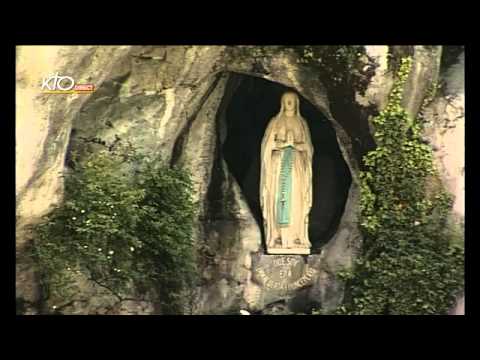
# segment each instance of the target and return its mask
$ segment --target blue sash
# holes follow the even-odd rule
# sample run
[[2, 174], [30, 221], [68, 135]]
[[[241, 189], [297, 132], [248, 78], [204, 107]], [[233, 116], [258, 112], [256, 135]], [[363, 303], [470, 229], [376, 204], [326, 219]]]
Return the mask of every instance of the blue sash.
[[282, 227], [287, 227], [290, 223], [291, 198], [292, 184], [292, 172], [293, 158], [295, 149], [290, 145], [282, 150], [281, 168], [280, 173], [278, 191], [276, 195], [277, 199], [277, 223]]

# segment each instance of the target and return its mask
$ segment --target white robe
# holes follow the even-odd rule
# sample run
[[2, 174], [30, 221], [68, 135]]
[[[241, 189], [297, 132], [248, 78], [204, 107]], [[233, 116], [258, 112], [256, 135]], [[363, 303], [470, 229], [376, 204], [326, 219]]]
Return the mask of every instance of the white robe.
[[[274, 249], [307, 249], [311, 247], [308, 236], [308, 216], [312, 203], [312, 166], [313, 148], [307, 123], [301, 116], [291, 117], [277, 116], [272, 118], [267, 128], [262, 142], [261, 155], [261, 166], [260, 199], [263, 217], [267, 249]], [[293, 161], [291, 173], [292, 179], [290, 211], [290, 224], [280, 226], [277, 221], [277, 196], [279, 196], [279, 180], [282, 158], [282, 149], [288, 142], [289, 134], [293, 141]]]

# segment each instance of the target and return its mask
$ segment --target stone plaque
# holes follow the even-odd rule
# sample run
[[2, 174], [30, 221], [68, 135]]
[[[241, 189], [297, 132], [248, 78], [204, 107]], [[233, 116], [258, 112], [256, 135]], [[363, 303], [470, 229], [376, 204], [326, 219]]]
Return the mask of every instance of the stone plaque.
[[316, 270], [310, 267], [305, 262], [302, 256], [294, 255], [260, 255], [254, 271], [254, 280], [265, 288], [265, 290], [284, 292], [288, 292], [297, 290], [311, 284], [316, 274]]

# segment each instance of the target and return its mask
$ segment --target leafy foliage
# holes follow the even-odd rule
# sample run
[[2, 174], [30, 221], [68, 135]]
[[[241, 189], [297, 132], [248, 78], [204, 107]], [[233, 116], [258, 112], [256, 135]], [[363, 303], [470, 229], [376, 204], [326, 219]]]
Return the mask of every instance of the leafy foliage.
[[253, 71], [259, 73], [266, 72], [261, 64], [264, 59], [273, 57], [278, 53], [285, 51], [293, 51], [297, 56], [297, 62], [313, 69], [312, 73], [316, 74], [330, 91], [343, 91], [354, 88], [359, 90], [361, 94], [366, 90], [370, 77], [374, 75], [376, 66], [374, 62], [369, 62], [370, 58], [367, 56], [364, 45], [293, 45], [283, 45], [279, 46], [275, 45], [261, 46], [256, 45], [254, 46], [238, 46], [230, 47], [230, 51], [232, 58], [238, 58], [253, 59], [254, 65]]
[[429, 194], [428, 186], [435, 175], [432, 150], [421, 138], [422, 122], [411, 119], [401, 105], [402, 89], [411, 68], [411, 58], [403, 58], [398, 73], [398, 78], [390, 95], [388, 106], [373, 120], [377, 148], [364, 157], [365, 170], [361, 174], [361, 228], [365, 237], [364, 252], [351, 271], [344, 271], [339, 274], [347, 283], [348, 292], [345, 303], [337, 312], [351, 314], [445, 314], [452, 304], [456, 293], [463, 287], [464, 269], [464, 251], [462, 243], [453, 241], [448, 225], [448, 218], [452, 203], [450, 196], [441, 188]]
[[374, 74], [376, 68], [369, 66], [365, 66], [365, 62], [359, 61], [363, 57], [368, 59], [364, 46], [359, 46], [351, 45], [347, 46], [341, 45], [330, 45], [326, 46], [297, 46], [293, 48], [299, 56], [299, 62], [314, 67], [318, 73], [320, 78], [325, 81], [325, 85], [330, 88], [330, 91], [337, 89], [344, 91], [345, 87], [358, 89], [362, 94], [369, 82], [370, 77]]
[[120, 299], [127, 293], [142, 293], [154, 289], [158, 291], [163, 313], [175, 313], [181, 311], [180, 293], [191, 286], [195, 279], [195, 256], [192, 235], [195, 207], [192, 198], [192, 186], [189, 174], [178, 168], [171, 168], [154, 159], [138, 153], [132, 146], [119, 143], [113, 149], [100, 151], [90, 155], [83, 161], [74, 160], [74, 168], [65, 180], [65, 201], [50, 213], [36, 228], [37, 238], [33, 249], [46, 297], [56, 304], [64, 303], [80, 290], [75, 279], [77, 275], [83, 275], [89, 280], [109, 290]]

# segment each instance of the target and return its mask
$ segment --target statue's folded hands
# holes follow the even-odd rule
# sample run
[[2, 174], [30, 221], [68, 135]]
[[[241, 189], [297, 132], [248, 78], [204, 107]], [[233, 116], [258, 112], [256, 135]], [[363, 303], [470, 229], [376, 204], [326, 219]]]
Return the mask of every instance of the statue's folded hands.
[[295, 143], [294, 146], [295, 150], [302, 152], [303, 152], [307, 151], [307, 147], [305, 143], [303, 142], [297, 142], [299, 143]]

